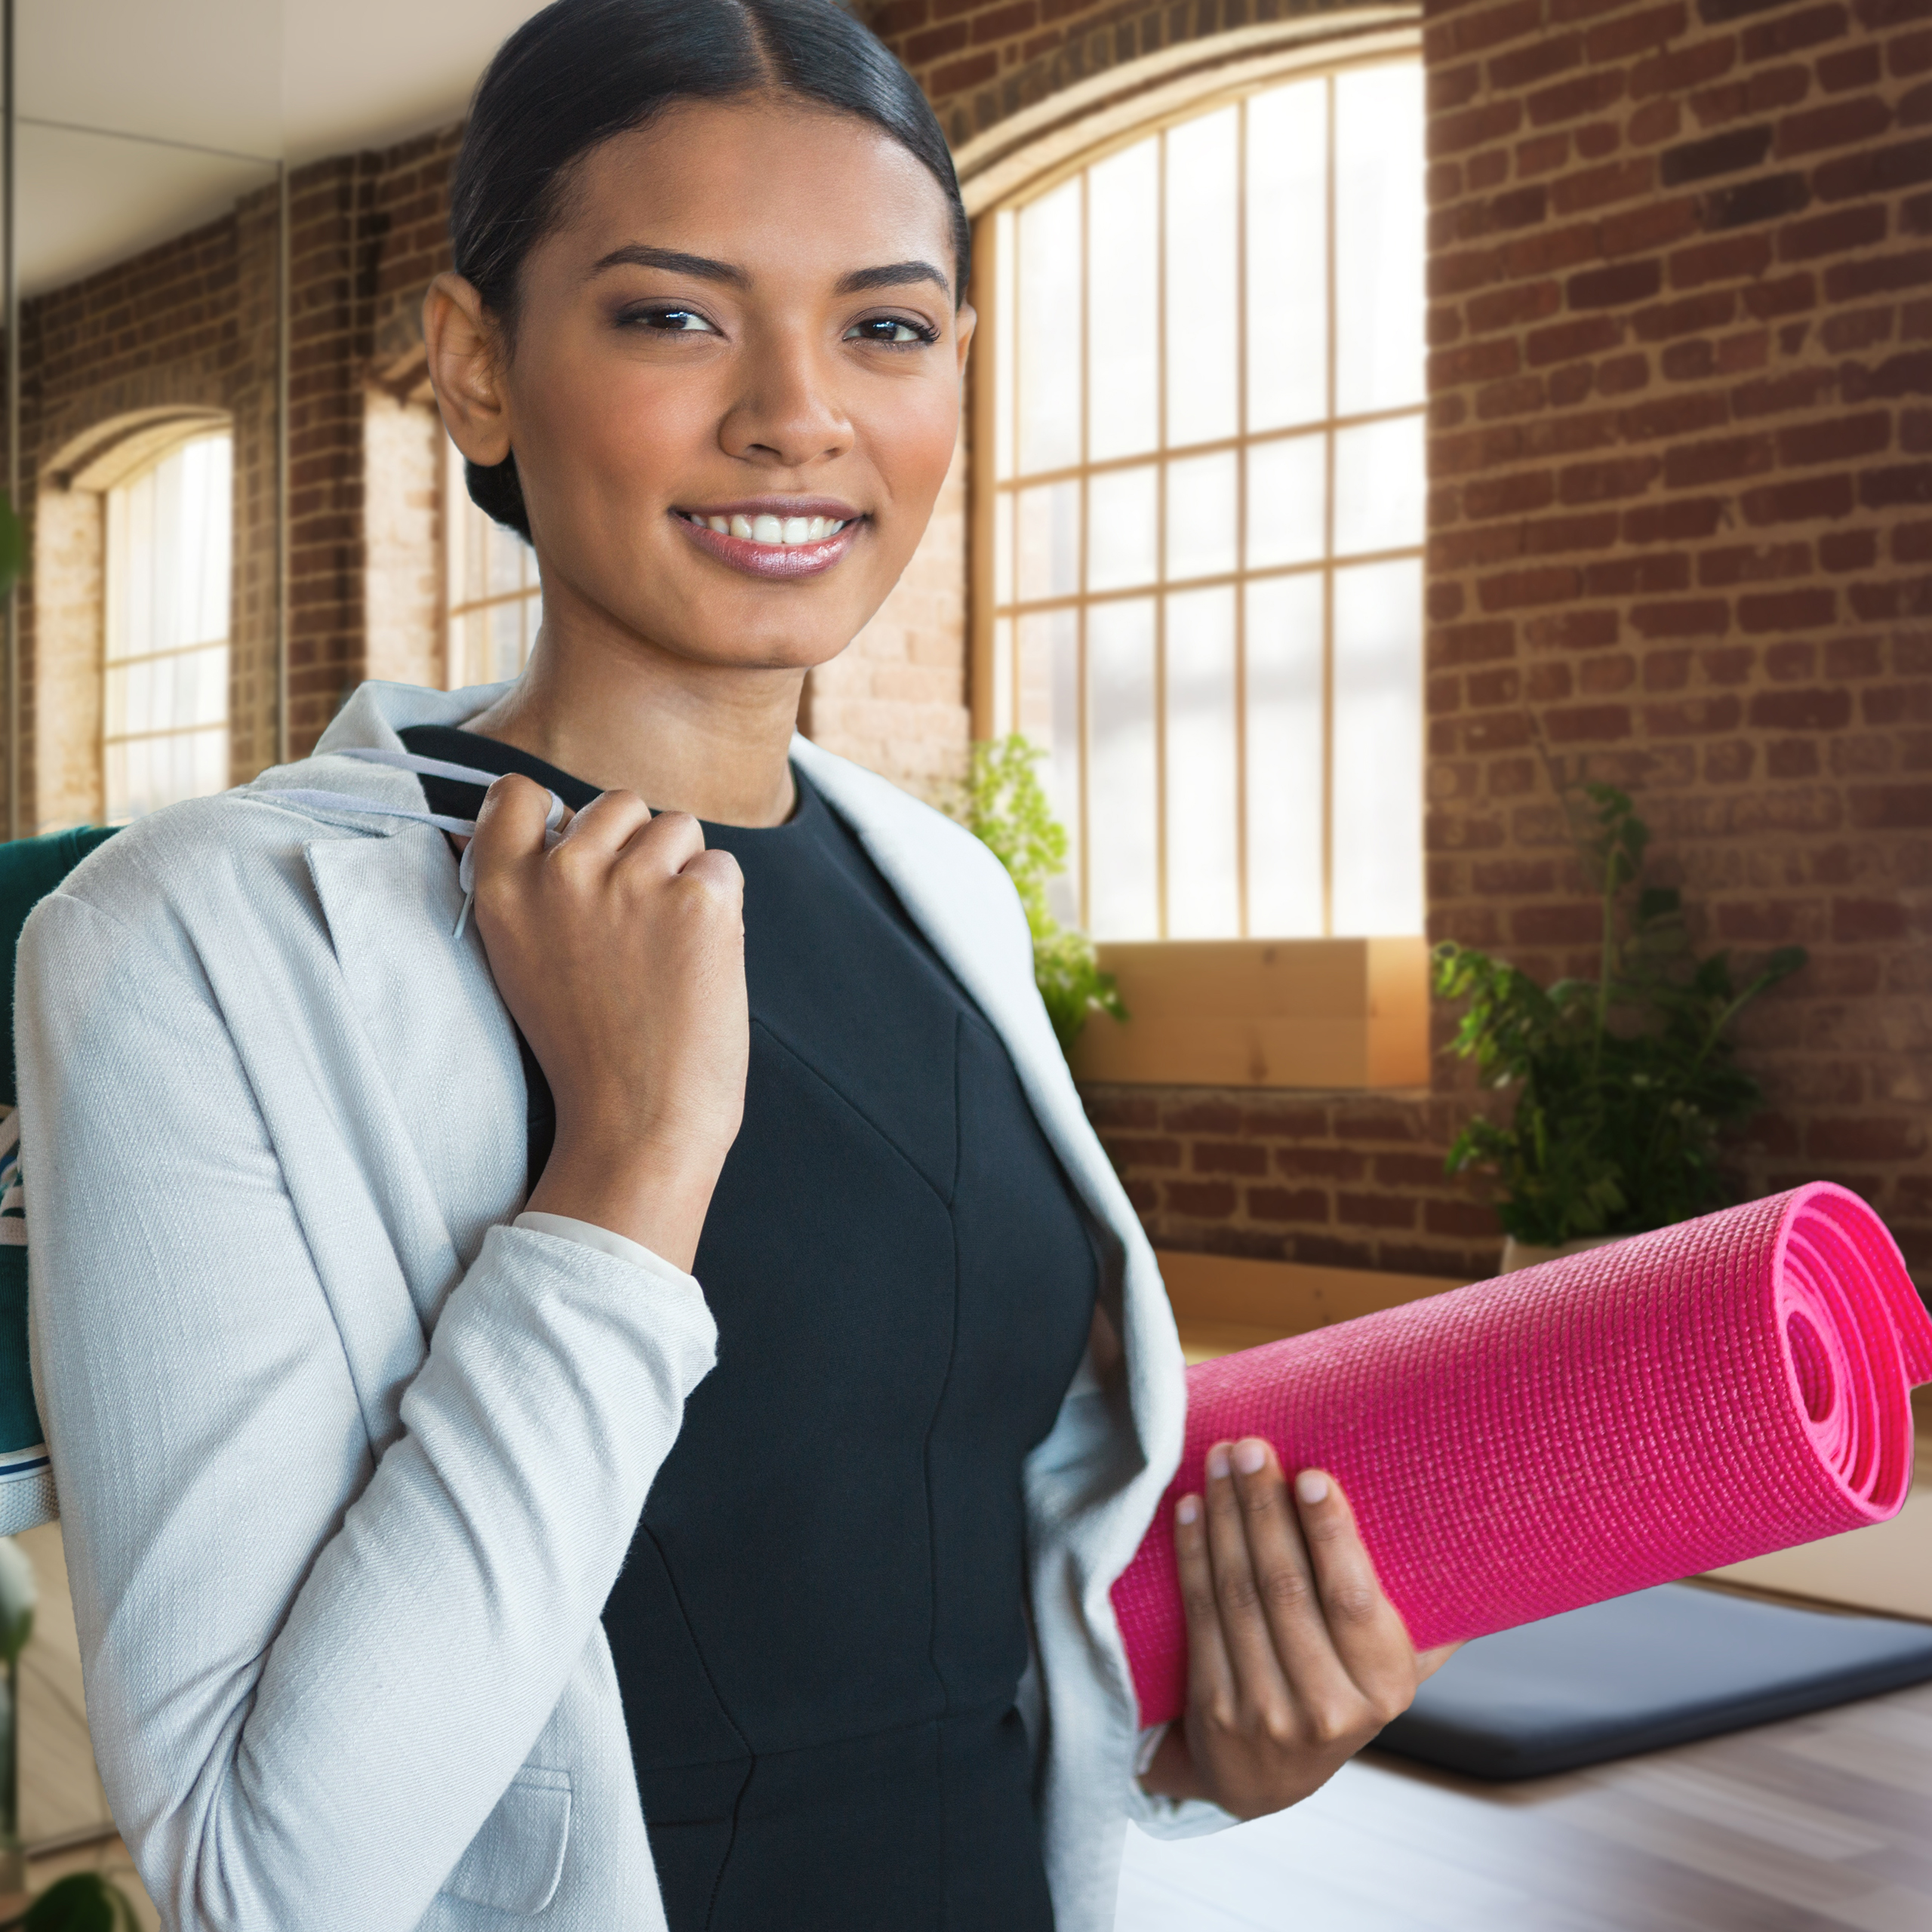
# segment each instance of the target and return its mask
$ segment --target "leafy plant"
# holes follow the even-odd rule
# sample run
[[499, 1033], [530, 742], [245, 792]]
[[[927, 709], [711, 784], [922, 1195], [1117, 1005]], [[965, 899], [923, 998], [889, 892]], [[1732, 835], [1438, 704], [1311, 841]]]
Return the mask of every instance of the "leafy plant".
[[20, 1932], [137, 1932], [140, 1923], [131, 1902], [120, 1888], [98, 1872], [83, 1872], [60, 1879], [34, 1900], [23, 1915], [0, 1922], [0, 1932], [20, 1927]]
[[1626, 794], [1606, 785], [1589, 785], [1571, 804], [1586, 871], [1602, 900], [1601, 957], [1596, 980], [1566, 979], [1545, 989], [1513, 966], [1451, 942], [1435, 949], [1432, 977], [1438, 996], [1469, 1001], [1450, 1051], [1472, 1060], [1487, 1086], [1517, 1090], [1515, 1115], [1508, 1126], [1481, 1117], [1468, 1123], [1450, 1149], [1447, 1171], [1487, 1169], [1503, 1183], [1498, 1214], [1506, 1231], [1523, 1242], [1556, 1247], [1580, 1236], [1634, 1232], [1672, 1224], [1724, 1204], [1726, 1193], [1716, 1159], [1719, 1131], [1749, 1118], [1763, 1104], [1758, 1085], [1736, 1066], [1727, 1030], [1748, 1004], [1806, 963], [1804, 948], [1780, 948], [1741, 991], [1734, 986], [1727, 953], [1694, 956], [1677, 891], [1641, 884], [1649, 834]]
[[23, 574], [26, 562], [26, 543], [25, 528], [6, 493], [0, 489], [0, 596]]
[[1032, 934], [1035, 980], [1063, 1053], [1069, 1052], [1090, 1014], [1098, 1011], [1122, 1021], [1128, 1017], [1112, 977], [1099, 968], [1093, 943], [1084, 934], [1057, 920], [1048, 906], [1048, 884], [1066, 870], [1068, 840], [1066, 830], [1056, 820], [1035, 767], [1044, 753], [1020, 734], [975, 743], [958, 816], [1001, 862], [1017, 888]]

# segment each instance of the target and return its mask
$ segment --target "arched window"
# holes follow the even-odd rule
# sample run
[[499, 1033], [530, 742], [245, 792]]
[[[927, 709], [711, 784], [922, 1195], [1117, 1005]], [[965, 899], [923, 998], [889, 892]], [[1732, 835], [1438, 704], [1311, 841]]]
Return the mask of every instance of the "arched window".
[[107, 491], [106, 508], [106, 615], [102, 702], [103, 774], [107, 820], [118, 823], [177, 800], [224, 789], [229, 780], [228, 716], [232, 514], [232, 438], [226, 431], [193, 436]]
[[1404, 934], [1422, 931], [1422, 552], [1424, 510], [1423, 99], [1420, 63], [1404, 57], [1262, 86], [1081, 159], [983, 221], [992, 288], [977, 374], [990, 383], [991, 460], [975, 463], [977, 528], [991, 535], [992, 595], [977, 640], [994, 734], [1020, 730], [1049, 752], [1048, 785], [1074, 848], [1061, 910], [1103, 940]]

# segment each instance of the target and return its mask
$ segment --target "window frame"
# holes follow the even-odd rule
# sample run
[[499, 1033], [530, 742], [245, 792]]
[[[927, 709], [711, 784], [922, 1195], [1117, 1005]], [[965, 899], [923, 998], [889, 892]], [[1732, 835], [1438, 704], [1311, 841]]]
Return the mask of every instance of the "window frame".
[[[521, 603], [521, 649], [516, 675], [528, 663], [540, 623], [542, 586], [533, 547], [520, 537], [512, 537], [519, 547], [521, 582], [516, 589], [466, 598], [462, 595], [471, 531], [497, 528], [469, 495], [462, 454], [445, 433], [444, 444], [444, 675], [447, 689], [459, 689], [472, 684], [493, 684], [501, 681], [494, 675], [480, 678], [471, 675], [476, 668], [469, 642], [468, 620], [514, 603]], [[538, 625], [530, 623], [530, 606], [539, 611]]]
[[[1334, 551], [1336, 438], [1341, 432], [1371, 423], [1426, 419], [1426, 396], [1408, 405], [1344, 414], [1337, 412], [1335, 82], [1351, 70], [1420, 61], [1420, 35], [1407, 31], [1367, 34], [1303, 48], [1297, 55], [1240, 63], [1241, 78], [1155, 91], [1158, 109], [1137, 117], [1117, 104], [1088, 116], [1091, 139], [1063, 124], [1039, 140], [1047, 158], [1029, 170], [1010, 145], [989, 158], [967, 192], [976, 220], [973, 296], [985, 345], [974, 360], [970, 409], [968, 672], [973, 737], [988, 740], [1017, 724], [1020, 685], [1020, 614], [1152, 598], [1155, 613], [1154, 731], [1160, 792], [1154, 813], [1159, 936], [1121, 944], [1229, 945], [1235, 938], [1199, 940], [1171, 938], [1168, 851], [1165, 604], [1170, 592], [1235, 588], [1235, 875], [1239, 940], [1291, 946], [1341, 937], [1334, 930], [1335, 578], [1342, 569], [1411, 559], [1426, 571], [1426, 531], [1411, 545], [1338, 557]], [[1241, 117], [1235, 176], [1237, 432], [1198, 444], [1169, 444], [1166, 432], [1166, 277], [1158, 243], [1155, 272], [1159, 304], [1156, 356], [1161, 426], [1155, 448], [1132, 455], [1096, 460], [1090, 455], [1091, 353], [1088, 331], [1088, 268], [1082, 248], [1081, 331], [1083, 400], [1081, 461], [1035, 474], [1020, 469], [1019, 382], [1000, 380], [1002, 324], [1018, 315], [1001, 289], [996, 224], [1121, 152], [1184, 125], [1283, 87], [1321, 78], [1329, 88], [1327, 250], [1327, 409], [1320, 418], [1282, 429], [1247, 427], [1246, 115]], [[1247, 583], [1310, 575], [1323, 580], [1321, 934], [1282, 937], [1254, 932], [1250, 905], [1245, 617]], [[998, 514], [1003, 498], [1055, 481], [1078, 480], [1084, 497], [1091, 476], [1153, 464], [1161, 475], [1171, 463], [1225, 451], [1235, 451], [1236, 567], [1211, 577], [1169, 579], [1165, 555], [1167, 488], [1156, 488], [1156, 568], [1146, 585], [1090, 591], [1083, 558], [1075, 591], [1043, 599], [1020, 597], [1017, 556], [1006, 604], [997, 601]], [[1247, 567], [1247, 449], [1321, 436], [1324, 490], [1322, 552], [1313, 562]], [[1089, 682], [1083, 620], [1079, 655], [1078, 737], [1083, 774], [1075, 834], [1078, 920], [1091, 930]], [[1014, 475], [997, 475], [1001, 389], [1013, 411]], [[1012, 660], [1001, 675], [998, 626], [1011, 626]], [[1165, 188], [1157, 189], [1157, 219], [1165, 226]]]
[[[112, 755], [115, 747], [218, 731], [224, 741], [223, 776], [212, 792], [224, 790], [232, 780], [233, 673], [235, 644], [235, 560], [236, 525], [234, 501], [235, 438], [232, 420], [198, 415], [131, 435], [114, 452], [111, 474], [92, 481], [100, 499], [100, 724], [95, 742], [103, 820], [109, 823], [122, 823], [113, 795]], [[117, 617], [128, 592], [115, 558], [117, 501], [196, 442], [225, 441], [229, 467], [226, 618], [222, 637], [117, 656], [113, 652]], [[218, 648], [224, 653], [220, 718], [137, 732], [109, 729], [109, 681], [115, 673]], [[212, 795], [213, 792], [189, 792], [182, 798]]]

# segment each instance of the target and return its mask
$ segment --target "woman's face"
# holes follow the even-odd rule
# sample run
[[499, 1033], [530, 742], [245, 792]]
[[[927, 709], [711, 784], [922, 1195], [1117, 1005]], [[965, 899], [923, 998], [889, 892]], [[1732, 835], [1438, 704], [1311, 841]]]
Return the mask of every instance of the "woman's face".
[[645, 131], [611, 139], [580, 165], [560, 223], [526, 259], [512, 353], [488, 358], [498, 410], [457, 435], [466, 455], [488, 463], [513, 448], [539, 555], [549, 614], [604, 620], [681, 659], [748, 667], [810, 666], [837, 654], [871, 617], [899, 576], [923, 532], [954, 448], [972, 311], [955, 306], [949, 205], [928, 170], [895, 140], [858, 118], [764, 102], [677, 104]]

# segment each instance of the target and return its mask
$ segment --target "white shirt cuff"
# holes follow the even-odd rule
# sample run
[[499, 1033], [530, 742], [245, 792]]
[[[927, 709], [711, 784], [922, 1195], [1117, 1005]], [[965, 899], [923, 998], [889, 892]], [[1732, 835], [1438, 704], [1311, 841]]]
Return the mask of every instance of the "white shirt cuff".
[[515, 1228], [542, 1233], [589, 1247], [633, 1266], [655, 1277], [698, 1290], [695, 1277], [669, 1263], [645, 1246], [601, 1226], [574, 1218], [539, 1211], [525, 1211], [515, 1217], [512, 1224]]

